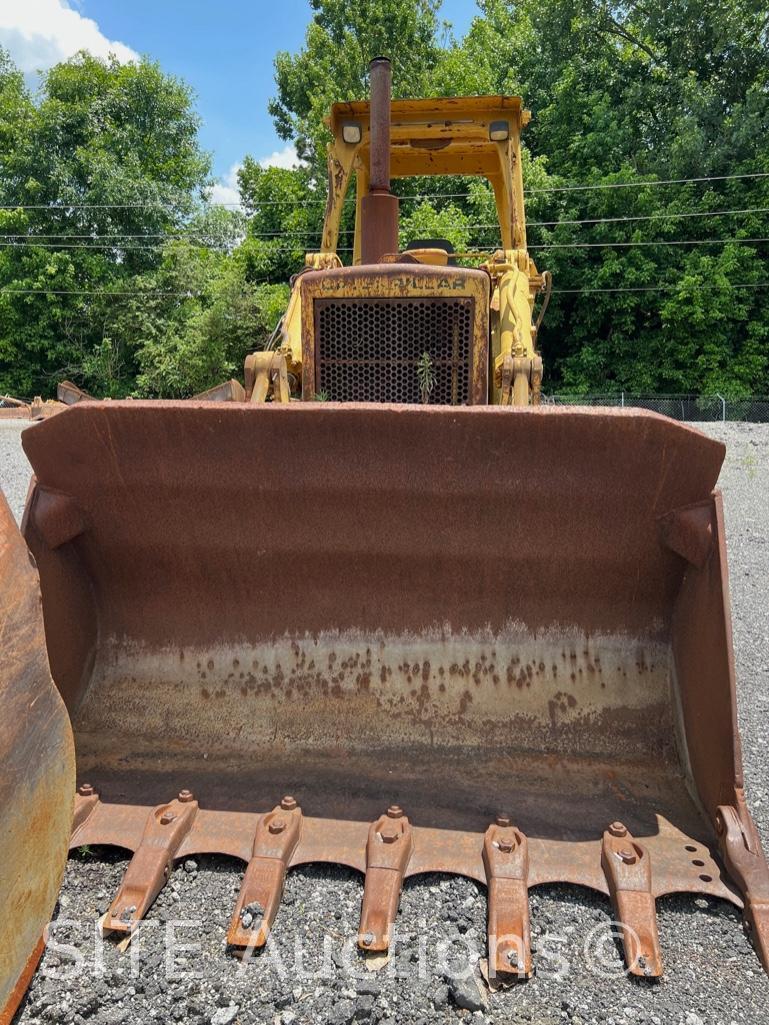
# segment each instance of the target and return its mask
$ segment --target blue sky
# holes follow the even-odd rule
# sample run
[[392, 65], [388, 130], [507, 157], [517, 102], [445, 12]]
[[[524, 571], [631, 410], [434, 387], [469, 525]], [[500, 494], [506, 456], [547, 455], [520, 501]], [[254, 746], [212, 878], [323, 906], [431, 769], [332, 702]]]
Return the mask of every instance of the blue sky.
[[[118, 47], [118, 56], [129, 57], [131, 51], [156, 58], [166, 70], [182, 77], [192, 85], [197, 95], [197, 106], [203, 120], [201, 142], [213, 154], [215, 174], [226, 182], [233, 168], [247, 152], [259, 159], [281, 161], [285, 143], [277, 138], [266, 108], [273, 91], [273, 57], [280, 48], [295, 52], [301, 45], [311, 12], [308, 0], [277, 0], [271, 3], [260, 0], [89, 0], [0, 0], [0, 41], [28, 75], [83, 46], [96, 54]], [[442, 17], [453, 24], [455, 34], [462, 35], [476, 12], [475, 0], [444, 0]]]

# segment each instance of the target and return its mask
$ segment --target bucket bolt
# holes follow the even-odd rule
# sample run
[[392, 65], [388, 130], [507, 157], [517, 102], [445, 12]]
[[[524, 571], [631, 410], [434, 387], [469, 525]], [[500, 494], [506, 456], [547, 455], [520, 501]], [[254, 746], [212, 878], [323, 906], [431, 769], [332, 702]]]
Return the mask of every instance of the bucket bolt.
[[78, 789], [79, 796], [84, 797], [90, 797], [95, 794], [95, 790], [93, 786], [89, 783], [82, 783]]
[[399, 818], [403, 816], [403, 811], [401, 807], [397, 805], [391, 805], [387, 810], [387, 816], [394, 819]]
[[297, 802], [295, 798], [291, 795], [287, 795], [282, 798], [280, 805], [281, 809], [285, 811], [289, 811], [294, 810], [297, 806]]
[[161, 814], [159, 821], [163, 825], [168, 825], [175, 821], [176, 816], [171, 810], [167, 810]]
[[615, 821], [610, 824], [608, 831], [613, 837], [622, 838], [627, 836], [627, 829], [624, 824], [618, 821]]
[[182, 789], [178, 794], [178, 798], [179, 802], [184, 803], [188, 803], [194, 800], [194, 795], [190, 790], [186, 789]]
[[498, 813], [495, 820], [497, 825], [502, 828], [508, 828], [511, 824], [511, 820], [509, 815], [502, 813]]
[[269, 831], [273, 834], [280, 834], [286, 829], [286, 821], [281, 818], [276, 818], [269, 823]]

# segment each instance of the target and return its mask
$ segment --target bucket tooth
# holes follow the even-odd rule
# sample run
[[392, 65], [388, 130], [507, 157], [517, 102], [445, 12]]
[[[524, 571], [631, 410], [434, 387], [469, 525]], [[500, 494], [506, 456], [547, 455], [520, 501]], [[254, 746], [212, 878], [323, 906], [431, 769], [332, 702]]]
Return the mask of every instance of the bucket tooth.
[[367, 952], [386, 952], [390, 943], [391, 931], [398, 909], [403, 881], [413, 849], [412, 829], [408, 819], [403, 813], [400, 807], [393, 805], [369, 827], [366, 851], [366, 871], [358, 941], [358, 947]]
[[520, 830], [512, 826], [508, 817], [500, 815], [487, 830], [484, 837], [483, 860], [488, 885], [488, 914], [487, 925], [489, 968], [490, 974], [506, 976], [516, 975], [520, 978], [529, 978], [532, 973], [528, 887], [529, 860], [527, 838]]
[[262, 816], [256, 826], [251, 857], [246, 870], [227, 934], [227, 941], [230, 946], [252, 948], [264, 946], [278, 911], [288, 867], [301, 837], [302, 825], [302, 813], [293, 797], [287, 796], [270, 812]]
[[110, 907], [103, 925], [105, 931], [131, 932], [144, 916], [169, 878], [175, 855], [193, 825], [198, 809], [198, 803], [189, 791], [183, 789], [175, 800], [152, 809], [148, 816], [140, 843], [129, 864], [117, 894]]
[[744, 903], [743, 920], [747, 934], [767, 973], [769, 973], [769, 870], [757, 832], [742, 798], [736, 806], [718, 806], [716, 818], [716, 828], [722, 857], [727, 870], [743, 895]]
[[621, 927], [625, 961], [628, 971], [635, 976], [654, 978], [662, 975], [662, 965], [652, 884], [651, 860], [647, 848], [634, 839], [623, 823], [613, 822], [603, 834], [601, 860], [617, 921]]
[[79, 786], [75, 795], [71, 842], [70, 846], [77, 847], [77, 833], [95, 810], [100, 800], [99, 794], [92, 785], [85, 783]]

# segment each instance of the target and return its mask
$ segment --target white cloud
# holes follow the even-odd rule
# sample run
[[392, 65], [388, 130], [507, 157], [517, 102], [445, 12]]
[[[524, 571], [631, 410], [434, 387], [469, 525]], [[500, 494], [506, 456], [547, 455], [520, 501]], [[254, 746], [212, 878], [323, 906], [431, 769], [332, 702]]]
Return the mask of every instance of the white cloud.
[[[238, 186], [237, 175], [242, 165], [237, 163], [232, 165], [228, 172], [219, 179], [211, 188], [208, 195], [209, 203], [234, 207], [240, 205], [240, 195]], [[291, 169], [302, 165], [297, 155], [296, 150], [293, 144], [287, 144], [283, 149], [275, 151], [268, 156], [261, 158], [257, 161], [262, 168], [277, 167], [287, 169]]]
[[275, 167], [289, 169], [299, 166], [300, 162], [294, 144], [288, 143], [283, 149], [275, 151], [270, 155], [259, 160], [260, 166], [264, 168]]
[[69, 58], [80, 50], [86, 50], [94, 56], [104, 58], [113, 53], [120, 62], [137, 60], [139, 55], [127, 45], [107, 38], [93, 19], [85, 17], [71, 6], [68, 0], [0, 0], [0, 44], [7, 48], [18, 67], [26, 74], [49, 67], [58, 62]]
[[218, 182], [213, 185], [208, 195], [209, 203], [216, 204], [234, 206], [239, 206], [240, 198], [237, 179], [237, 174], [241, 166], [239, 163], [235, 163], [230, 169]]

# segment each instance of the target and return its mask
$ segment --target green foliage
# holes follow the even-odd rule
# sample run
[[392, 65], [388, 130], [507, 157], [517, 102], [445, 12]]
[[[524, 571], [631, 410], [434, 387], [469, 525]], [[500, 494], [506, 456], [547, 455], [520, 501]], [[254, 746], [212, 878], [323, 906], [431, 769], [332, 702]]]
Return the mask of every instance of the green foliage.
[[241, 376], [245, 355], [265, 344], [287, 304], [289, 288], [285, 285], [255, 285], [247, 279], [245, 262], [237, 257], [230, 259], [186, 242], [178, 242], [166, 247], [162, 264], [156, 273], [137, 282], [140, 293], [127, 304], [122, 324], [123, 338], [135, 340], [137, 365], [136, 394], [163, 397], [184, 397], [200, 392], [233, 375]]
[[[541, 269], [553, 271], [554, 294], [540, 334], [548, 391], [674, 391], [741, 396], [769, 392], [769, 294], [768, 279], [769, 178], [728, 176], [769, 174], [769, 53], [766, 46], [766, 5], [754, 0], [652, 0], [644, 5], [578, 0], [483, 0], [465, 38], [455, 39], [440, 18], [440, 0], [310, 0], [313, 16], [300, 50], [276, 55], [276, 95], [269, 105], [280, 135], [295, 142], [303, 163], [294, 169], [266, 168], [247, 156], [239, 173], [242, 212], [206, 206], [210, 162], [198, 143], [198, 122], [189, 88], [149, 61], [121, 65], [82, 54], [51, 69], [33, 98], [7, 55], [0, 49], [0, 207], [0, 234], [14, 245], [0, 244], [0, 393], [51, 395], [58, 379], [69, 376], [98, 395], [189, 395], [240, 371], [245, 354], [265, 343], [286, 305], [289, 279], [319, 245], [326, 191], [324, 119], [332, 102], [367, 96], [367, 62], [378, 53], [392, 56], [395, 96], [521, 93], [534, 114], [522, 151], [530, 249]], [[418, 178], [393, 183], [401, 199], [401, 244], [420, 238], [447, 237], [458, 250], [494, 250], [500, 243], [492, 192], [478, 179]], [[351, 195], [343, 215], [338, 252], [350, 262], [355, 208]], [[704, 178], [714, 180], [661, 186], [654, 181]], [[31, 204], [55, 205], [55, 210], [21, 209]]]
[[309, 0], [314, 15], [306, 33], [304, 47], [295, 55], [282, 51], [275, 58], [276, 95], [268, 106], [281, 138], [295, 140], [299, 155], [313, 164], [321, 179], [325, 176], [325, 146], [330, 137], [324, 122], [332, 103], [363, 98], [368, 95], [367, 71], [370, 60], [377, 55], [393, 56], [393, 92], [395, 96], [429, 95], [430, 72], [440, 58], [440, 24], [438, 20], [439, 0]]
[[468, 249], [471, 233], [469, 217], [455, 204], [450, 203], [438, 210], [428, 201], [424, 201], [412, 208], [411, 213], [401, 217], [400, 226], [400, 244], [403, 249], [410, 242], [422, 239], [441, 238], [448, 240], [458, 252]]
[[[546, 386], [578, 391], [680, 391], [742, 395], [769, 391], [769, 367], [765, 354], [769, 319], [769, 289], [745, 287], [766, 281], [767, 243], [712, 243], [707, 240], [768, 236], [769, 180], [729, 179], [685, 185], [647, 186], [647, 181], [769, 172], [769, 55], [765, 43], [766, 9], [754, 0], [731, 0], [725, 5], [703, 0], [608, 5], [587, 0], [558, 0], [546, 6], [527, 0], [482, 0], [480, 13], [463, 42], [448, 49], [435, 74], [461, 82], [463, 91], [521, 91], [535, 116], [525, 135], [532, 160], [524, 153], [527, 213], [530, 223], [529, 244], [540, 266], [552, 270], [556, 291], [539, 337], [546, 364]], [[590, 184], [601, 189], [545, 192], [541, 189]], [[714, 211], [747, 209], [757, 213], [702, 217]]]
[[[70, 376], [98, 394], [121, 395], [132, 387], [136, 362], [130, 344], [118, 340], [124, 312], [122, 295], [158, 266], [163, 252], [154, 240], [184, 229], [208, 181], [209, 159], [198, 147], [198, 124], [189, 88], [148, 61], [122, 65], [82, 54], [52, 68], [45, 76], [38, 98], [33, 102], [6, 53], [0, 52], [0, 205], [20, 207], [0, 212], [0, 234], [16, 237], [13, 245], [0, 246], [0, 289], [14, 290], [0, 293], [0, 389], [22, 395], [51, 394], [61, 376]], [[21, 209], [30, 205], [55, 209]]]
[[419, 382], [421, 398], [423, 404], [427, 404], [436, 382], [436, 375], [432, 358], [428, 352], [424, 352], [417, 363], [417, 374]]

